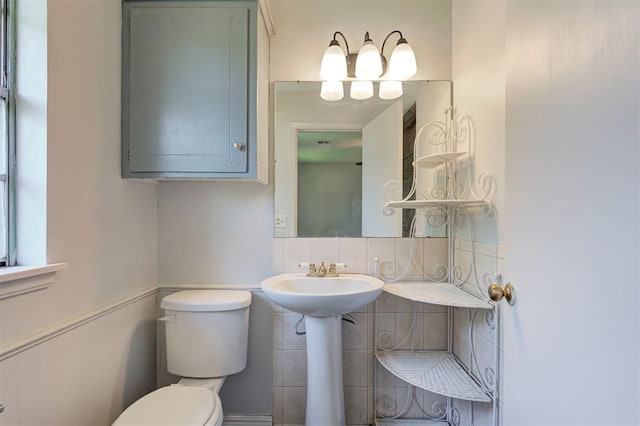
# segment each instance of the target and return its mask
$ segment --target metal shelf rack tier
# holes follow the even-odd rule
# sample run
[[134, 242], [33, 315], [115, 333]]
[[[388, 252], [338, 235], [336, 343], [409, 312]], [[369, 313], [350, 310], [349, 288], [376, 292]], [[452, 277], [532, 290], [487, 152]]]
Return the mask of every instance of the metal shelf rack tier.
[[388, 293], [404, 298], [419, 302], [440, 305], [466, 308], [489, 309], [493, 309], [493, 304], [489, 302], [480, 299], [452, 283], [440, 282], [413, 282], [408, 281], [399, 283], [386, 284], [383, 290]]
[[422, 419], [388, 419], [376, 418], [374, 421], [375, 426], [446, 426], [449, 424], [446, 422], [430, 421]]
[[482, 388], [465, 370], [451, 353], [444, 351], [422, 351], [418, 352], [402, 351], [376, 352], [376, 357], [387, 370], [404, 381], [422, 389], [441, 395], [470, 401], [487, 402], [494, 401]]

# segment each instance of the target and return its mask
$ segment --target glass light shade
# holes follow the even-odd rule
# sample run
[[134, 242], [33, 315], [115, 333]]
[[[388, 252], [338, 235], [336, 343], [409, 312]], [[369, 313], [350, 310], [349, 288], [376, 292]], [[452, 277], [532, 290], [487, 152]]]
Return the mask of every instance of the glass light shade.
[[341, 81], [323, 81], [321, 88], [321, 98], [328, 101], [335, 101], [340, 100], [344, 97], [344, 93], [343, 84]]
[[389, 72], [388, 74], [390, 78], [398, 80], [405, 80], [415, 75], [417, 71], [417, 66], [414, 51], [408, 43], [404, 42], [397, 45], [392, 52], [389, 63]]
[[378, 78], [383, 72], [381, 56], [379, 50], [372, 42], [368, 41], [362, 47], [359, 51], [357, 57], [355, 71], [356, 77], [359, 79], [370, 80]]
[[362, 100], [371, 98], [373, 95], [373, 83], [370, 81], [363, 81], [358, 80], [358, 81], [351, 81], [350, 96], [351, 98], [357, 100]]
[[344, 80], [347, 76], [347, 66], [346, 57], [341, 47], [337, 44], [333, 44], [328, 47], [323, 56], [321, 66], [320, 74], [322, 80], [329, 81]]
[[379, 98], [385, 100], [390, 100], [395, 99], [399, 97], [403, 94], [402, 82], [396, 81], [385, 80], [380, 82], [379, 91]]

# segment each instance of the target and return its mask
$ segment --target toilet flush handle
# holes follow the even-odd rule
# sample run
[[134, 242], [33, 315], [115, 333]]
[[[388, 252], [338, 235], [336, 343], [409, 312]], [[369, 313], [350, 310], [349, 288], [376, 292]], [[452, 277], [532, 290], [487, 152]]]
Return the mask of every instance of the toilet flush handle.
[[176, 315], [172, 314], [159, 318], [158, 317], [158, 321], [167, 322], [176, 322]]

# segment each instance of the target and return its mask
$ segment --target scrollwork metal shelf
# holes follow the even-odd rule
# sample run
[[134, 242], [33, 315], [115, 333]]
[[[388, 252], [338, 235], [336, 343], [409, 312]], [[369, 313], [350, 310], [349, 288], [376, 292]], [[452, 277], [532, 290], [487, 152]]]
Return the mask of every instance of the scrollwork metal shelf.
[[[385, 215], [393, 215], [399, 209], [415, 209], [408, 235], [442, 235], [435, 228], [445, 227], [449, 242], [449, 259], [447, 265], [436, 265], [433, 271], [424, 271], [424, 275], [429, 281], [402, 281], [403, 277], [389, 278], [383, 293], [412, 301], [412, 322], [406, 336], [391, 338], [388, 331], [378, 331], [378, 312], [376, 303], [374, 329], [377, 362], [394, 376], [406, 383], [408, 388], [401, 406], [396, 399], [383, 394], [376, 401], [375, 422], [376, 426], [460, 425], [463, 420], [473, 425], [476, 405], [486, 414], [489, 403], [492, 419], [487, 424], [498, 425], [498, 391], [499, 357], [499, 311], [496, 304], [480, 295], [485, 294], [486, 277], [492, 272], [478, 273], [472, 243], [470, 262], [466, 266], [454, 265], [454, 240], [458, 231], [467, 228], [470, 241], [474, 239], [472, 209], [480, 207], [485, 215], [493, 215], [492, 195], [494, 191], [494, 178], [487, 172], [476, 173], [474, 169], [475, 144], [473, 126], [470, 117], [446, 109], [444, 121], [430, 121], [417, 131], [414, 144], [413, 176], [410, 189], [405, 193], [401, 181], [389, 181], [383, 189]], [[447, 306], [447, 350], [434, 350], [413, 347], [416, 330], [417, 307], [419, 303]], [[484, 316], [485, 333], [492, 332], [494, 344], [493, 355], [480, 358], [476, 353], [475, 336]], [[468, 342], [454, 350], [454, 308], [466, 308], [464, 326], [468, 333]], [[436, 400], [430, 410], [426, 408], [416, 395], [414, 388], [445, 397], [447, 402]], [[374, 388], [378, 387], [377, 372], [374, 376]], [[409, 263], [415, 261], [411, 250]], [[407, 418], [416, 414], [423, 418]], [[463, 406], [457, 401], [467, 401]]]
[[462, 199], [442, 200], [432, 199], [434, 200], [414, 200], [392, 201], [387, 203], [385, 207], [408, 209], [420, 209], [433, 207], [450, 206], [455, 207], [459, 206], [470, 207], [486, 207], [490, 206], [490, 202], [483, 200]]
[[396, 351], [392, 352], [378, 351], [376, 357], [382, 365], [395, 376], [416, 387], [444, 396], [471, 401], [484, 402], [492, 402], [492, 398], [482, 388], [464, 369], [453, 354], [446, 351]]
[[449, 161], [454, 161], [468, 153], [461, 151], [459, 152], [441, 153], [425, 155], [417, 159], [413, 164], [416, 167], [431, 168], [435, 168], [440, 166]]
[[374, 422], [375, 426], [448, 426], [448, 422], [430, 421], [419, 419], [382, 419], [376, 418]]
[[[483, 207], [485, 214], [493, 214], [492, 204], [489, 200], [495, 183], [493, 177], [487, 172], [479, 173], [476, 181], [473, 158], [475, 153], [473, 124], [468, 116], [454, 113], [451, 109], [446, 109], [444, 121], [430, 121], [417, 131], [414, 143], [414, 154], [416, 159], [413, 163], [412, 187], [403, 198], [403, 187], [402, 182], [394, 180], [388, 182], [384, 185], [383, 194], [385, 201], [383, 213], [389, 216], [394, 214], [396, 209], [410, 209], [425, 210], [424, 215], [432, 217], [428, 222], [434, 223], [434, 217], [442, 218], [447, 215], [442, 209], [449, 208]], [[422, 169], [431, 169], [433, 173], [432, 177], [418, 171]]]
[[444, 306], [448, 306], [465, 308], [488, 309], [493, 309], [494, 305], [490, 302], [478, 298], [452, 283], [444, 282], [413, 282], [406, 281], [398, 283], [387, 284], [383, 287], [385, 292], [407, 299], [423, 303], [427, 303]]

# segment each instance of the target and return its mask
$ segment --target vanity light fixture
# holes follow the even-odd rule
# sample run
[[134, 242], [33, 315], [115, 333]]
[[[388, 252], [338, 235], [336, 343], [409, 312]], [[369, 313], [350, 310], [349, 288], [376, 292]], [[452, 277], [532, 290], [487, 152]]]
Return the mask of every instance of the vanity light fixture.
[[354, 80], [351, 82], [350, 93], [350, 98], [357, 100], [361, 100], [368, 99], [372, 97], [374, 93], [372, 81]]
[[362, 46], [358, 53], [356, 62], [355, 71], [355, 78], [371, 80], [379, 77], [384, 73], [383, 62], [383, 57], [369, 36], [369, 32], [366, 32], [364, 41]]
[[[350, 53], [348, 43], [345, 36], [339, 31], [335, 32], [331, 41], [322, 58], [320, 73], [323, 82], [321, 92], [321, 97], [326, 100], [333, 101], [342, 99], [344, 95], [343, 81], [349, 78], [354, 79], [351, 84], [350, 95], [353, 99], [366, 99], [373, 96], [373, 86], [372, 81], [378, 79], [388, 70], [385, 80], [381, 80], [379, 95], [381, 99], [394, 99], [402, 95], [402, 81], [410, 78], [417, 73], [416, 57], [413, 50], [399, 30], [394, 30], [385, 37], [380, 52], [367, 32], [365, 33], [364, 42], [362, 47], [357, 54]], [[395, 34], [399, 35], [399, 39], [391, 54], [389, 62], [384, 55], [384, 48], [388, 39]], [[337, 38], [338, 34], [343, 40], [346, 50], [346, 54]]]
[[342, 99], [344, 96], [344, 92], [343, 85], [342, 81], [323, 81], [321, 88], [321, 98], [328, 101], [336, 101]]
[[401, 32], [396, 30], [387, 35], [383, 43], [383, 49], [388, 37], [397, 32], [401, 36], [392, 52], [389, 64], [389, 78], [396, 80], [403, 80], [408, 79], [415, 75], [417, 71], [417, 65], [414, 51], [403, 36]]
[[379, 92], [379, 97], [384, 100], [390, 100], [395, 99], [399, 97], [403, 94], [402, 82], [395, 80], [384, 80], [380, 81]]

